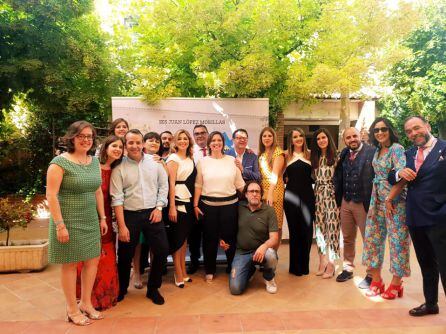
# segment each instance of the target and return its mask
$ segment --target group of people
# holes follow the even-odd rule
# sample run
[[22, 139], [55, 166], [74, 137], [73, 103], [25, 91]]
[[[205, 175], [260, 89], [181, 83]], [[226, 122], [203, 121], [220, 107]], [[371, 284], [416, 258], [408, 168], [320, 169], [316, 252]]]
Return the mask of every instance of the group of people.
[[[431, 136], [429, 124], [421, 117], [413, 116], [405, 122], [405, 132], [415, 147], [405, 152], [390, 121], [384, 118], [377, 118], [370, 127], [371, 144], [361, 140], [361, 133], [355, 128], [345, 129], [343, 139], [346, 146], [339, 155], [329, 131], [323, 128], [314, 132], [308, 149], [305, 132], [298, 127], [289, 133], [286, 152], [279, 147], [276, 132], [268, 126], [260, 132], [258, 156], [248, 146], [248, 131], [238, 128], [232, 135], [233, 147], [228, 149], [222, 132], [209, 132], [205, 125], [195, 125], [192, 135], [186, 130], [143, 134], [122, 119], [113, 120], [109, 135], [95, 152], [96, 130], [89, 122], [77, 121], [69, 127], [65, 136], [66, 152], [51, 160], [47, 176], [47, 197], [51, 213], [49, 262], [62, 264], [61, 279], [67, 305], [67, 320], [77, 325], [87, 325], [103, 317], [101, 312], [125, 298], [129, 286], [132, 265], [134, 288], [142, 288], [141, 275], [151, 258], [146, 296], [159, 306], [165, 302], [159, 291], [168, 254], [172, 254], [175, 286], [184, 288], [199, 267], [202, 249], [206, 283], [211, 283], [215, 277], [218, 248], [225, 250], [230, 292], [235, 295], [243, 293], [259, 264], [268, 293], [277, 293], [275, 274], [285, 212], [289, 231], [289, 273], [297, 276], [308, 275], [311, 245], [315, 233], [319, 258], [317, 274], [326, 280], [335, 276], [335, 261], [340, 258], [340, 231], [344, 242], [343, 269], [335, 279], [342, 283], [353, 277], [356, 237], [358, 228], [364, 240], [362, 262], [367, 268], [367, 275], [358, 287], [368, 289], [366, 295], [392, 299], [403, 296], [402, 278], [410, 275], [409, 252], [411, 238], [422, 270], [426, 303], [409, 311], [414, 316], [438, 313], [438, 287], [439, 273], [446, 288], [446, 186], [446, 142]], [[386, 290], [381, 274], [387, 235], [389, 240], [392, 280]], [[186, 251], [189, 246], [190, 262], [186, 269]]]

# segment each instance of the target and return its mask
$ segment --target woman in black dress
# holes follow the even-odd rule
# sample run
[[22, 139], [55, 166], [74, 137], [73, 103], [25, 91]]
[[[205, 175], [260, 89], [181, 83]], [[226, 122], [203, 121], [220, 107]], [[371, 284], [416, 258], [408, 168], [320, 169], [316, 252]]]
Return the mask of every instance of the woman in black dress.
[[311, 248], [313, 233], [313, 223], [315, 211], [315, 197], [312, 185], [313, 181], [311, 176], [312, 172], [310, 157], [310, 153], [307, 147], [304, 130], [298, 128], [289, 132], [288, 139], [288, 147], [286, 157], [286, 168], [284, 176], [286, 182], [286, 186], [284, 202], [284, 209], [287, 220], [289, 232], [289, 239], [290, 261], [289, 272], [297, 276], [309, 275], [309, 256]]

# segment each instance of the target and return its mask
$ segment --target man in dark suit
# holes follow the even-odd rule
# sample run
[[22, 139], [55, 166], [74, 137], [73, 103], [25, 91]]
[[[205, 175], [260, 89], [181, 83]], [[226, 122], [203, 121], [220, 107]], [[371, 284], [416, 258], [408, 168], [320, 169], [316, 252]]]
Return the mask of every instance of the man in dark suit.
[[[439, 313], [438, 302], [438, 285], [440, 276], [446, 294], [446, 141], [433, 137], [430, 132], [431, 128], [427, 121], [421, 116], [411, 116], [405, 122], [404, 127], [406, 135], [414, 145], [406, 151], [406, 169], [390, 172], [389, 181], [392, 185], [400, 181], [404, 183], [408, 181], [408, 190], [406, 204], [406, 220], [423, 277], [423, 290], [425, 298], [425, 303], [408, 311], [411, 316], [421, 316]], [[396, 194], [393, 190], [403, 184], [397, 184], [386, 199], [386, 205], [391, 205], [392, 201]]]
[[259, 182], [261, 177], [260, 174], [257, 155], [250, 150], [247, 150], [248, 138], [248, 132], [244, 129], [238, 129], [233, 132], [232, 138], [233, 138], [234, 147], [229, 150], [226, 154], [230, 155], [235, 157], [235, 163], [237, 167], [241, 170], [243, 179], [247, 182], [251, 180]]
[[[364, 240], [366, 218], [370, 203], [374, 171], [372, 165], [373, 158], [376, 148], [361, 142], [360, 133], [356, 128], [352, 127], [344, 131], [343, 137], [346, 147], [341, 153], [339, 162], [336, 168], [334, 179], [337, 204], [340, 208], [341, 226], [344, 244], [344, 259], [343, 270], [336, 278], [336, 282], [345, 282], [353, 277], [356, 237], [358, 228]], [[370, 286], [371, 280], [371, 276], [367, 275], [358, 287], [366, 290]]]

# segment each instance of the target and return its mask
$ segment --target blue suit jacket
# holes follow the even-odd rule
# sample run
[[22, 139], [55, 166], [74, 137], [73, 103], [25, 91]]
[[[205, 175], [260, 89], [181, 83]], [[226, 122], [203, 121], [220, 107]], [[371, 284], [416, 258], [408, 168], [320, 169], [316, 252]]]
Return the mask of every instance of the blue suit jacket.
[[[420, 168], [414, 181], [409, 182], [406, 204], [406, 222], [408, 226], [415, 227], [428, 226], [438, 224], [446, 224], [446, 141], [438, 139], [437, 143], [428, 155]], [[406, 151], [406, 167], [415, 171], [415, 159], [417, 151], [417, 147], [412, 147]], [[395, 185], [395, 170], [389, 174], [389, 182]]]
[[[242, 162], [243, 169], [242, 176], [245, 181], [253, 180], [260, 181], [261, 177], [259, 169], [258, 160], [258, 156], [254, 153], [249, 153], [245, 151]], [[236, 157], [236, 153], [233, 147], [226, 152], [226, 154]]]

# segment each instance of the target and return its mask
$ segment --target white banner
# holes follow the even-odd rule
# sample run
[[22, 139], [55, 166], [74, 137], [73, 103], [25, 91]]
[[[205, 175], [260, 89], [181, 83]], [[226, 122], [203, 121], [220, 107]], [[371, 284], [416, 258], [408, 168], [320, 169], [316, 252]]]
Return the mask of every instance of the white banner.
[[191, 133], [196, 124], [205, 124], [209, 132], [217, 130], [223, 133], [225, 137], [225, 143], [227, 147], [232, 147], [232, 134], [235, 129], [240, 128], [247, 129], [249, 136], [249, 147], [257, 153], [259, 136], [262, 128], [268, 125], [269, 102], [268, 98], [221, 98], [169, 98], [161, 100], [157, 105], [151, 106], [138, 97], [112, 97], [112, 119], [123, 118], [129, 122], [130, 128], [137, 128], [144, 134], [151, 131], [160, 133], [168, 129], [173, 133], [180, 129], [186, 129]]

